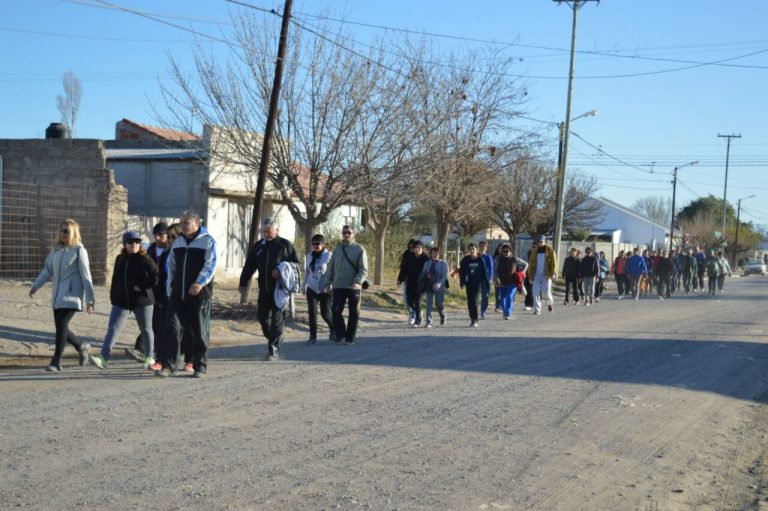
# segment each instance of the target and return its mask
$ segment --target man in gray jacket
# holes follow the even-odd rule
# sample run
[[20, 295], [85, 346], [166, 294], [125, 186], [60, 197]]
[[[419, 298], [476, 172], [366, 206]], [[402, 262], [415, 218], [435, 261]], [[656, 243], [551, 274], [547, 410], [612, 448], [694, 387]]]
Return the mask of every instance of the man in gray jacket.
[[[335, 342], [343, 342], [350, 345], [355, 343], [360, 304], [360, 294], [368, 272], [367, 255], [365, 249], [354, 241], [355, 237], [355, 229], [349, 225], [345, 225], [342, 229], [343, 241], [336, 246], [326, 273], [323, 278], [326, 293], [332, 291], [333, 303], [332, 307], [333, 325], [335, 333]], [[346, 326], [344, 321], [343, 312], [347, 301], [349, 305], [349, 316]]]

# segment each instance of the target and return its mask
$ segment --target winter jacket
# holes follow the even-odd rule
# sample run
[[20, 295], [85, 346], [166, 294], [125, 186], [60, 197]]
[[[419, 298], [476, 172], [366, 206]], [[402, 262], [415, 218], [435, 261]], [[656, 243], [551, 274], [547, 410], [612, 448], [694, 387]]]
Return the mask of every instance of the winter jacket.
[[708, 255], [710, 256], [706, 256], [705, 262], [705, 266], [707, 274], [710, 277], [719, 275], [719, 274], [723, 273], [723, 268], [719, 257], [712, 255]]
[[488, 254], [479, 255], [483, 260], [486, 266], [486, 273], [488, 276], [487, 286], [491, 284], [492, 277], [494, 274], [494, 260], [492, 256]]
[[461, 259], [459, 268], [460, 284], [462, 288], [466, 285], [481, 285], [488, 281], [488, 276], [486, 273], [486, 265], [480, 256], [473, 258], [469, 255], [468, 255]]
[[683, 255], [681, 262], [681, 270], [683, 275], [692, 275], [697, 273], [697, 259], [692, 255]]
[[426, 262], [430, 260], [429, 256], [424, 253], [418, 256], [413, 253], [403, 258], [403, 263], [401, 266], [401, 270], [398, 276], [398, 281], [414, 283], [418, 282], [419, 278]]
[[599, 258], [598, 263], [600, 271], [600, 278], [602, 279], [606, 278], [610, 270], [609, 264], [607, 260], [603, 257]]
[[431, 259], [424, 265], [419, 280], [425, 279], [427, 282], [426, 292], [444, 292], [446, 279], [448, 278], [448, 270], [447, 263], [441, 260], [435, 261]]
[[59, 245], [47, 256], [42, 270], [33, 284], [31, 290], [36, 291], [48, 281], [52, 281], [52, 303], [53, 309], [66, 309], [83, 310], [83, 295], [87, 304], [94, 304], [94, 291], [90, 272], [88, 255], [86, 249], [81, 245], [64, 246]]
[[582, 259], [580, 264], [579, 275], [580, 278], [593, 278], [599, 276], [599, 268], [598, 261], [596, 257], [591, 255], [585, 255]]
[[[544, 274], [546, 278], [550, 279], [556, 277], [557, 258], [552, 248], [548, 245], [544, 245], [545, 263], [545, 269]], [[539, 251], [539, 246], [534, 245], [531, 250], [529, 260], [528, 275], [531, 280], [535, 278], [538, 263], [537, 258]]]
[[628, 258], [626, 265], [626, 270], [627, 274], [632, 275], [636, 275], [647, 274], [648, 270], [646, 265], [645, 258], [642, 256], [636, 254]]
[[[216, 252], [216, 242], [203, 226], [193, 235], [192, 239], [187, 239], [184, 235], [177, 237], [171, 248], [171, 252], [167, 260], [167, 271], [166, 295], [169, 299], [184, 300], [195, 300], [210, 299], [213, 291], [213, 278], [217, 263]], [[202, 286], [201, 292], [194, 297], [189, 294], [190, 287], [196, 283]]]
[[134, 254], [121, 254], [116, 258], [110, 290], [110, 300], [112, 305], [120, 307], [124, 309], [133, 310], [138, 307], [154, 305], [155, 301], [153, 288], [156, 284], [158, 279], [158, 269], [154, 262], [149, 256], [138, 253]]
[[274, 292], [278, 280], [272, 277], [272, 271], [276, 269], [281, 261], [298, 263], [297, 254], [291, 242], [284, 238], [277, 236], [270, 241], [262, 239], [253, 245], [249, 251], [246, 261], [240, 276], [239, 287], [247, 287], [254, 273], [258, 272], [257, 279], [259, 291], [270, 294]]
[[331, 258], [331, 253], [324, 248], [315, 262], [314, 267], [311, 266], [313, 254], [312, 251], [306, 255], [305, 264], [305, 274], [304, 281], [301, 287], [303, 292], [309, 289], [318, 294], [324, 293], [322, 280], [327, 270], [329, 262]]
[[659, 277], [663, 278], [667, 278], [672, 276], [674, 269], [674, 263], [673, 259], [664, 257], [660, 257], [657, 263], [656, 269], [656, 273]]
[[368, 271], [368, 265], [367, 254], [364, 247], [353, 241], [344, 241], [335, 246], [328, 268], [323, 278], [324, 287], [330, 286], [335, 289], [350, 289], [354, 283], [362, 287], [363, 282], [367, 279]]
[[563, 263], [562, 276], [567, 279], [576, 279], [579, 277], [580, 269], [580, 261], [578, 257], [569, 255], [565, 259]]
[[725, 257], [721, 257], [719, 258], [722, 269], [722, 273], [726, 274], [731, 277], [732, 271], [729, 263]]
[[164, 249], [158, 248], [156, 243], [152, 243], [147, 249], [147, 253], [155, 264], [158, 270], [158, 275], [157, 282], [153, 289], [154, 297], [156, 303], [167, 300], [166, 292], [167, 286], [167, 260], [170, 253], [171, 253], [170, 246]]

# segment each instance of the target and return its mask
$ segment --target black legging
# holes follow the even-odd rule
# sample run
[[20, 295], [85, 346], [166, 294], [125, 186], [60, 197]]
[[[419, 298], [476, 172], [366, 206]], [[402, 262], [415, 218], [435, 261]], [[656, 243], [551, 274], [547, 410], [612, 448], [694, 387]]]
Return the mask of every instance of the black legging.
[[54, 309], [54, 317], [56, 333], [56, 342], [54, 355], [52, 359], [52, 365], [57, 365], [60, 361], [64, 351], [67, 341], [76, 348], [79, 353], [82, 343], [73, 332], [70, 331], [68, 326], [75, 313], [79, 311], [72, 309]]

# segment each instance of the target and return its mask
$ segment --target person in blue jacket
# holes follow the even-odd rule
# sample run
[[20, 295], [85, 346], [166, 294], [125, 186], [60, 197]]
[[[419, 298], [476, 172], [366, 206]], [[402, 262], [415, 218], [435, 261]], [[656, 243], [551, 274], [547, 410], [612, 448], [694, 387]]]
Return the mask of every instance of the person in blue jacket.
[[639, 248], [635, 247], [633, 250], [633, 255], [627, 260], [626, 271], [630, 278], [632, 294], [633, 294], [635, 300], [639, 300], [640, 288], [640, 279], [644, 276], [648, 276], [648, 270], [645, 262], [645, 258], [639, 253]]

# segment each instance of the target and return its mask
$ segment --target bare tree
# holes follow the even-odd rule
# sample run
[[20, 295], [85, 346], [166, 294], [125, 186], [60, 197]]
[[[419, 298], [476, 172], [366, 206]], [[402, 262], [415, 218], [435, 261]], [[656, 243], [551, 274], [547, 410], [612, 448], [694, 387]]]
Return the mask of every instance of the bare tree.
[[[563, 221], [563, 230], [590, 229], [596, 223], [602, 220], [602, 203], [589, 199], [598, 191], [598, 183], [594, 177], [581, 175], [577, 173], [571, 173], [566, 186], [566, 193], [564, 198]], [[556, 220], [555, 210], [556, 170], [552, 167], [539, 169], [548, 176], [549, 189], [544, 194], [550, 198], [529, 228], [531, 235], [554, 233]]]
[[671, 198], [660, 196], [648, 196], [636, 200], [630, 209], [631, 209], [642, 215], [647, 217], [656, 223], [663, 224], [670, 221], [671, 217]]
[[[268, 178], [273, 191], [290, 212], [302, 232], [308, 252], [312, 235], [333, 210], [352, 201], [360, 181], [357, 177], [371, 158], [369, 146], [378, 126], [363, 123], [373, 106], [371, 101], [384, 75], [380, 54], [372, 53], [366, 57], [347, 50], [348, 36], [343, 33], [330, 34], [329, 30], [291, 31], [284, 71], [278, 115], [275, 122], [275, 139]], [[211, 161], [220, 161], [221, 172], [238, 168], [243, 180], [255, 180], [261, 154], [261, 133], [268, 108], [276, 49], [274, 45], [276, 31], [273, 25], [260, 21], [248, 12], [239, 12], [233, 19], [235, 34], [230, 44], [231, 58], [227, 63], [200, 47], [196, 53], [196, 76], [192, 79], [171, 59], [175, 88], [164, 88], [165, 101], [172, 118], [164, 123], [189, 132], [190, 115], [202, 124], [216, 126], [217, 140], [208, 147]], [[380, 115], [379, 122], [385, 122], [388, 117]]]
[[67, 127], [71, 138], [75, 138], [76, 134], [76, 124], [81, 101], [82, 91], [81, 82], [73, 72], [65, 72], [62, 76], [62, 83], [64, 91], [64, 95], [57, 95], [56, 100], [57, 104], [57, 108], [60, 112], [63, 124]]
[[474, 216], [493, 193], [493, 177], [499, 170], [497, 166], [499, 158], [516, 147], [518, 143], [513, 134], [512, 123], [525, 97], [525, 89], [518, 80], [510, 79], [508, 71], [513, 62], [495, 53], [489, 52], [483, 55], [469, 54], [461, 58], [452, 57], [446, 60], [448, 67], [435, 66], [428, 69], [422, 67], [414, 71], [414, 76], [422, 85], [418, 120], [422, 124], [423, 146], [428, 159], [432, 164], [423, 174], [419, 188], [420, 200], [434, 209], [437, 220], [437, 242], [442, 251], [446, 252], [448, 234], [455, 224]]

